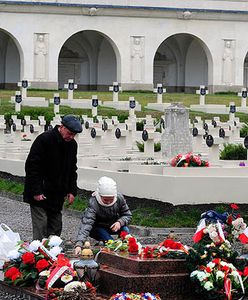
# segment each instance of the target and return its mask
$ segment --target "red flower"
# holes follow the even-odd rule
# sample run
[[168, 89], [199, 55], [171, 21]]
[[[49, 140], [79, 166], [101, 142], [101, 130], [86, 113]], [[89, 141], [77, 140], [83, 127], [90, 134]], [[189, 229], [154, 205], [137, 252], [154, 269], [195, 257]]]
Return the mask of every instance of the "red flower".
[[5, 275], [5, 278], [8, 278], [12, 280], [13, 281], [17, 279], [17, 278], [21, 276], [21, 274], [18, 268], [14, 267], [12, 267], [6, 271], [4, 275]]
[[211, 261], [216, 264], [220, 264], [220, 260], [221, 262], [220, 258], [216, 258]]
[[248, 276], [248, 267], [245, 267], [243, 271], [243, 275], [246, 276]]
[[229, 267], [228, 266], [224, 266], [220, 269], [224, 272], [228, 272], [229, 271]]
[[86, 283], [86, 287], [89, 289], [93, 288], [93, 286], [88, 280]]
[[210, 272], [212, 271], [210, 267], [206, 267], [205, 271], [208, 273], [212, 273]]
[[233, 210], [238, 210], [240, 208], [235, 204], [234, 203], [230, 205]]
[[30, 252], [27, 252], [22, 255], [22, 260], [24, 264], [34, 264], [35, 262], [35, 258], [34, 254]]
[[130, 237], [128, 240], [129, 245], [130, 244], [134, 244], [135, 243], [136, 245], [136, 239], [134, 237]]
[[233, 219], [231, 215], [229, 215], [227, 219], [227, 224], [230, 225], [232, 224]]
[[207, 167], [209, 167], [209, 162], [207, 160], [205, 163], [206, 168]]
[[46, 259], [42, 259], [40, 260], [36, 263], [36, 267], [39, 272], [40, 272], [45, 269], [49, 266], [49, 264]]
[[57, 256], [57, 260], [56, 265], [60, 267], [65, 266], [71, 267], [71, 263], [70, 263], [69, 259], [65, 258], [64, 255], [65, 254], [60, 254]]
[[128, 234], [126, 231], [121, 231], [120, 233], [120, 237], [123, 241], [125, 238]]

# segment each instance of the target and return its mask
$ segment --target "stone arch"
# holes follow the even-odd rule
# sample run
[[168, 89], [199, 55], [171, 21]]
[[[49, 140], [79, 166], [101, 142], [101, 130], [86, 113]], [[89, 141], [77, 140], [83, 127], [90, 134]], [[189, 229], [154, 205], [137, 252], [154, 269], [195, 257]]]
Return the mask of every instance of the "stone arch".
[[153, 65], [153, 82], [155, 86], [158, 83], [163, 83], [169, 92], [195, 92], [195, 88], [199, 88], [199, 85], [212, 86], [213, 76], [213, 67], [212, 56], [206, 44], [199, 38], [191, 34], [185, 33], [179, 33], [170, 36], [159, 45], [154, 56]]
[[19, 43], [15, 37], [10, 33], [4, 29], [0, 28], [0, 88], [15, 89], [17, 85], [17, 82], [21, 80], [23, 76], [23, 68], [24, 64], [23, 53], [22, 49]]
[[115, 81], [120, 81], [120, 76], [121, 72], [120, 67], [120, 54], [118, 49], [114, 42], [106, 35], [100, 32], [93, 30], [84, 30], [74, 34], [67, 39], [60, 50], [58, 64], [58, 76], [59, 88], [62, 88], [68, 79], [73, 79], [78, 85], [78, 89], [83, 90], [108, 90], [108, 86], [112, 84]]

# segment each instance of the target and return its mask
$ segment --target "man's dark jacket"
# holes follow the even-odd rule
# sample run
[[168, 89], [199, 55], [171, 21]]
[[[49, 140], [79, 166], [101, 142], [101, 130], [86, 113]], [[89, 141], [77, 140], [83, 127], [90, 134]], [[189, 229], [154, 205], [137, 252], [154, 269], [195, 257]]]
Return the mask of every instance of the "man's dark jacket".
[[[26, 161], [25, 168], [26, 174], [24, 190], [24, 201], [37, 206], [56, 211], [59, 211], [63, 208], [64, 198], [68, 193], [72, 193], [75, 196], [77, 192], [77, 172], [76, 174], [77, 166], [77, 144], [75, 140], [65, 142], [58, 130], [58, 125], [53, 130], [47, 131], [38, 136], [33, 143]], [[38, 201], [34, 200], [33, 196], [43, 194], [48, 198], [43, 201]]]

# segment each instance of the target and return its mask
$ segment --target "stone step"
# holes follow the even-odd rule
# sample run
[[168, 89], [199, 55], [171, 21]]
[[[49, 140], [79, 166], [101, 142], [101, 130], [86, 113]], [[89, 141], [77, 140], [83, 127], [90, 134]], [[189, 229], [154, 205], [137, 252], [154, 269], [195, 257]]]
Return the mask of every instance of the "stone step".
[[151, 274], [167, 274], [171, 273], [175, 274], [182, 273], [187, 273], [186, 264], [186, 260], [184, 259], [141, 259], [137, 256], [130, 256], [127, 254], [108, 252], [100, 252], [97, 259], [98, 263], [102, 264], [121, 270], [133, 273], [134, 274], [144, 275]]
[[100, 267], [100, 279], [99, 291], [106, 295], [111, 295], [120, 292], [129, 292], [136, 293], [147, 292], [158, 293], [163, 300], [175, 300], [196, 299], [195, 297], [191, 298], [193, 295], [193, 291], [191, 290], [190, 279], [188, 273], [166, 274], [148, 274], [144, 275], [136, 274], [105, 265]]

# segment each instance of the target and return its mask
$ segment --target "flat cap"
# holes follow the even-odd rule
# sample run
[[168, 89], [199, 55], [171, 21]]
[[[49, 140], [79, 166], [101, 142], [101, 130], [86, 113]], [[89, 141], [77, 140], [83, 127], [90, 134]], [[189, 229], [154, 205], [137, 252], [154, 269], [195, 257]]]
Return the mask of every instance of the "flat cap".
[[73, 115], [65, 115], [62, 119], [61, 123], [69, 130], [74, 133], [81, 133], [82, 131], [82, 127], [81, 123], [77, 117]]

